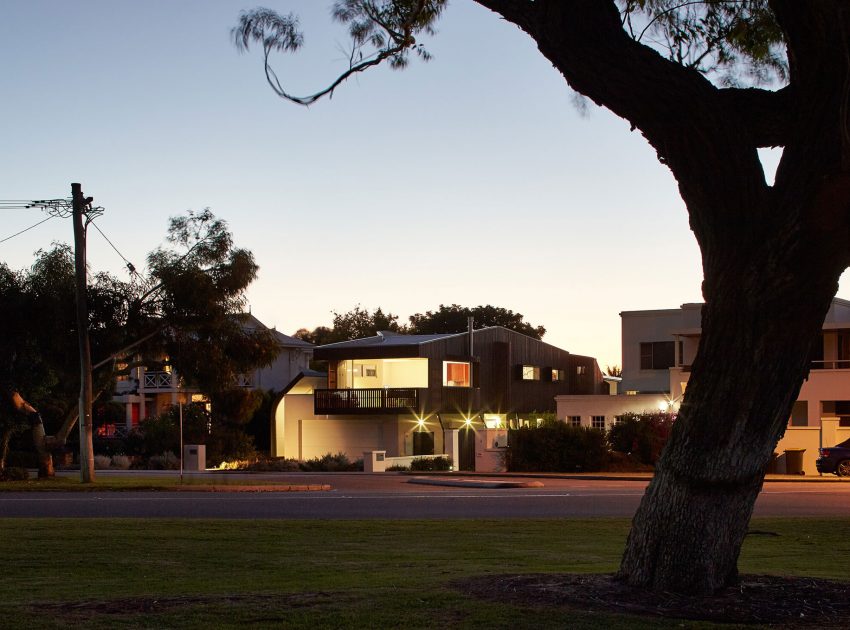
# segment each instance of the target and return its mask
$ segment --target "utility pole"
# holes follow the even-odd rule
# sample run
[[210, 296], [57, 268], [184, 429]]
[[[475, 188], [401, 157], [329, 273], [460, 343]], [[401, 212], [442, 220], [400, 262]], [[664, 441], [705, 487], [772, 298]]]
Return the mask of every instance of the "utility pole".
[[86, 251], [86, 231], [83, 219], [86, 207], [91, 203], [92, 198], [84, 199], [80, 183], [72, 183], [72, 211], [75, 247], [75, 270], [76, 316], [80, 357], [80, 367], [81, 379], [79, 403], [80, 455], [81, 481], [85, 483], [93, 482], [95, 478], [92, 436], [93, 427], [92, 414], [92, 370], [88, 329], [88, 311], [86, 291], [87, 286]]

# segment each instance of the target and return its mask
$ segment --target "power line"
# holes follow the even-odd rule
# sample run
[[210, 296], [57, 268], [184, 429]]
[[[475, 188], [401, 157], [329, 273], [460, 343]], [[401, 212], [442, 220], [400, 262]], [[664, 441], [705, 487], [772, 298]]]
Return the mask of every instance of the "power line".
[[[48, 199], [44, 200], [0, 200], [0, 208], [4, 209], [13, 210], [39, 209], [44, 211], [53, 216], [58, 216], [62, 218], [70, 217], [72, 213], [72, 203], [70, 199]], [[103, 210], [98, 208], [94, 210]]]
[[103, 232], [95, 222], [91, 220], [90, 224], [94, 226], [95, 228], [112, 248], [125, 262], [127, 267], [131, 274], [135, 274], [136, 270], [135, 266], [122, 254], [112, 242]]
[[1, 243], [5, 242], [34, 228], [51, 219], [54, 218], [54, 215], [50, 215], [50, 216], [27, 228], [9, 236], [2, 239], [0, 242]]

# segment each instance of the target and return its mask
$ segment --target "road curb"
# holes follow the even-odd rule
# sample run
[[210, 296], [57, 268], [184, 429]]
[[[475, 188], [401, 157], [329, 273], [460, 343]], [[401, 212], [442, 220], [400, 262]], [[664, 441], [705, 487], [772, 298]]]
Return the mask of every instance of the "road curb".
[[195, 485], [175, 486], [167, 488], [163, 488], [164, 491], [185, 492], [215, 492], [219, 493], [226, 492], [261, 493], [262, 492], [297, 492], [320, 491], [329, 491], [333, 489], [330, 484], [310, 484], [308, 485]]
[[494, 489], [511, 488], [537, 488], [544, 487], [544, 483], [537, 481], [492, 481], [476, 479], [442, 478], [443, 477], [412, 477], [406, 483], [429, 485]]

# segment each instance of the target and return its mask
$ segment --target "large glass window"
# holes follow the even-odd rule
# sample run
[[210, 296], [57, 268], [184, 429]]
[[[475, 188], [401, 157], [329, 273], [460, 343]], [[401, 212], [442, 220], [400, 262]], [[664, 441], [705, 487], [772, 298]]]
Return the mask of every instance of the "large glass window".
[[453, 362], [445, 361], [443, 364], [443, 385], [450, 387], [471, 387], [470, 372], [470, 364], [467, 362]]
[[424, 388], [428, 386], [428, 358], [407, 358], [405, 359], [363, 359], [340, 361], [337, 368], [337, 387], [342, 389], [381, 388]]

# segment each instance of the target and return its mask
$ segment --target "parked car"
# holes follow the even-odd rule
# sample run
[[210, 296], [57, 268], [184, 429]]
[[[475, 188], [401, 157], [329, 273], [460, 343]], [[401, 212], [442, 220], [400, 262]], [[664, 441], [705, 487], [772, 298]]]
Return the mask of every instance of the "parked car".
[[833, 473], [841, 477], [846, 476], [850, 476], [850, 438], [835, 446], [819, 449], [820, 455], [816, 462], [816, 467], [819, 473]]

